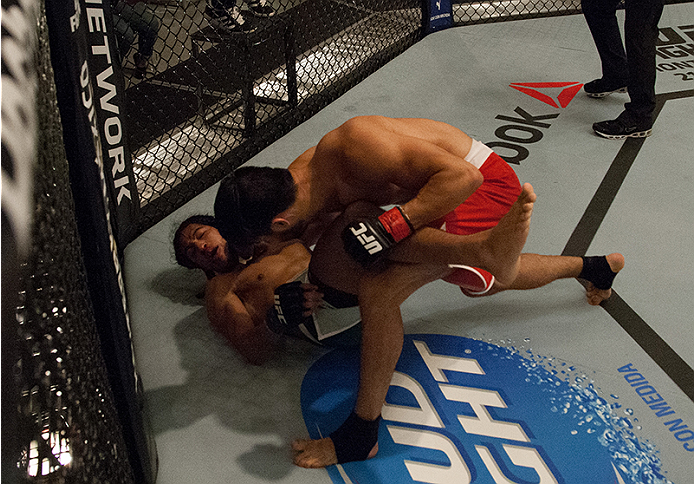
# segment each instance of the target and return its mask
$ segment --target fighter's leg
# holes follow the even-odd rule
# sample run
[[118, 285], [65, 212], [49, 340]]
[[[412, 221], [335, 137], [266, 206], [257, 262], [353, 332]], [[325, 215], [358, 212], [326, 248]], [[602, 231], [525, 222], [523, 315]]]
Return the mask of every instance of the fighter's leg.
[[[396, 364], [401, 353], [404, 335], [400, 306], [413, 292], [427, 283], [438, 279], [449, 270], [445, 265], [410, 265], [393, 263], [378, 273], [369, 273], [362, 277], [359, 286], [359, 297], [362, 322], [361, 362], [359, 388], [354, 414], [367, 426], [379, 418]], [[377, 432], [363, 438], [359, 427], [350, 426], [335, 438], [335, 434], [319, 440], [297, 440], [291, 445], [297, 453], [293, 462], [299, 466], [313, 468], [372, 457], [377, 451]]]
[[527, 182], [523, 187], [520, 195], [507, 214], [503, 216], [496, 226], [491, 229], [468, 235], [459, 235], [428, 227], [423, 228], [393, 248], [389, 255], [389, 259], [405, 262], [431, 264], [464, 264], [485, 269], [494, 275], [499, 282], [510, 284], [517, 276], [520, 264], [520, 256], [528, 234], [533, 207], [537, 197], [531, 185]]
[[[610, 297], [612, 281], [625, 265], [624, 256], [619, 253], [612, 253], [606, 256], [586, 258], [582, 257], [543, 255], [528, 253], [523, 253], [520, 257], [520, 266], [517, 278], [510, 285], [496, 282], [484, 296], [498, 293], [507, 290], [525, 290], [538, 288], [560, 279], [569, 278], [579, 278], [587, 281], [586, 294], [588, 302], [592, 305], [598, 305], [604, 300]], [[472, 297], [477, 296], [473, 294], [466, 294]]]
[[299, 466], [313, 468], [372, 457], [377, 451], [377, 430], [379, 417], [403, 343], [403, 330], [400, 304], [416, 290], [427, 283], [442, 277], [448, 270], [447, 265], [412, 265], [385, 261], [383, 266], [367, 272], [344, 252], [340, 235], [344, 226], [354, 217], [379, 212], [379, 207], [359, 203], [352, 206], [326, 230], [314, 249], [310, 270], [320, 281], [340, 291], [358, 293], [362, 320], [361, 365], [360, 382], [356, 406], [353, 414], [343, 426], [329, 437], [316, 440], [300, 439], [293, 442], [292, 446], [296, 454], [293, 462]]
[[366, 272], [364, 268], [345, 252], [341, 236], [342, 231], [349, 222], [357, 217], [378, 216], [384, 211], [369, 202], [356, 202], [351, 205], [323, 231], [312, 252], [312, 256], [309, 268], [312, 275], [324, 284], [338, 290], [352, 294], [357, 294], [360, 277]]

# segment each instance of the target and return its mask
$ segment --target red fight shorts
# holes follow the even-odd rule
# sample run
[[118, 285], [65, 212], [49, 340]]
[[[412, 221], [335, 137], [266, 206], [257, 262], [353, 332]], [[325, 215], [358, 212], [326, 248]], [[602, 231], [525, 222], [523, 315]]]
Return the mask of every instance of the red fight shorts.
[[481, 142], [474, 140], [470, 152], [465, 159], [479, 169], [484, 178], [483, 184], [464, 202], [453, 211], [431, 225], [435, 227], [441, 227], [448, 233], [463, 235], [467, 235], [493, 228], [510, 209], [519, 196], [522, 190], [518, 177], [506, 161]]
[[[441, 227], [448, 233], [463, 235], [467, 235], [493, 228], [510, 209], [522, 191], [520, 183], [513, 169], [501, 157], [479, 141], [473, 140], [472, 148], [465, 159], [479, 169], [484, 178], [483, 184], [462, 204], [441, 219], [435, 222], [432, 226]], [[450, 265], [457, 270], [442, 280], [459, 286], [464, 294], [471, 296], [487, 294], [494, 283], [494, 276], [487, 271], [462, 265]]]

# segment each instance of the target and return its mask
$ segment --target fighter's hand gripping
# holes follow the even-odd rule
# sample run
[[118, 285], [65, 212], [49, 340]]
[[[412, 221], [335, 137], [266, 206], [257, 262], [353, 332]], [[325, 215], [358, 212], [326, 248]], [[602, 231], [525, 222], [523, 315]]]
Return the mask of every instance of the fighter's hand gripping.
[[413, 233], [414, 229], [409, 220], [400, 207], [396, 206], [377, 217], [370, 217], [358, 219], [346, 226], [342, 233], [342, 238], [345, 250], [358, 263], [365, 267], [382, 256], [394, 245]]
[[310, 322], [311, 316], [306, 316], [304, 289], [300, 281], [294, 281], [292, 282], [283, 284], [276, 289], [274, 295], [274, 304], [269, 310], [267, 316], [267, 323], [270, 330], [276, 333], [284, 334], [303, 323]]

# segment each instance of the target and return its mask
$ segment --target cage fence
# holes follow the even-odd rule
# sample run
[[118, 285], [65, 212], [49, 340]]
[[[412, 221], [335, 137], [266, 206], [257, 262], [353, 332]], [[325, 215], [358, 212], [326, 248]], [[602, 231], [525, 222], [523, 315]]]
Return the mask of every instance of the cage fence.
[[580, 13], [580, 0], [490, 0], [492, 1], [469, 2], [455, 2], [452, 10], [454, 24], [459, 25], [465, 25], [534, 18], [550, 16], [574, 14]]
[[[316, 112], [418, 40], [421, 35], [422, 13], [420, 0], [265, 0], [247, 3], [230, 0], [158, 0], [139, 4], [146, 27], [156, 30], [156, 37], [145, 67], [140, 51], [150, 49], [141, 41], [153, 38], [150, 31], [127, 46], [119, 42], [123, 65], [129, 144], [141, 208], [140, 229], [144, 230], [221, 178], [225, 174]], [[114, 23], [117, 31], [120, 24], [114, 7]]]
[[[11, 425], [14, 432], [9, 443], [3, 431], [3, 453], [8, 449], [15, 453], [11, 469], [7, 469], [3, 458], [3, 482], [51, 483], [68, 482], [131, 483], [134, 477], [99, 342], [75, 217], [75, 209], [50, 57], [45, 13], [38, 8], [36, 56], [30, 66], [34, 69], [37, 82], [35, 109], [37, 134], [32, 199], [33, 227], [25, 255], [18, 260], [17, 269], [3, 266], [3, 279], [9, 273], [16, 278], [8, 282], [16, 291], [16, 296], [3, 293], [3, 354], [10, 347], [14, 360], [6, 367], [3, 359], [3, 374], [11, 374], [15, 395], [7, 394], [3, 385], [3, 400], [9, 398], [13, 403]], [[16, 305], [10, 319], [4, 308], [8, 299]], [[12, 159], [3, 135], [3, 170], [7, 154]], [[3, 235], [3, 252], [10, 249]], [[3, 429], [9, 423], [3, 411]], [[3, 62], [3, 88], [6, 73]], [[8, 181], [3, 171], [3, 184]]]
[[[223, 177], [422, 38], [424, 34], [429, 0], [144, 0], [132, 7], [140, 30], [118, 36], [126, 88], [125, 94], [128, 140], [140, 204], [137, 236]], [[452, 21], [454, 26], [580, 13], [580, 0], [493, 0], [472, 2], [452, 2]], [[129, 25], [119, 18], [120, 5], [134, 0], [112, 0], [115, 30], [119, 32]]]

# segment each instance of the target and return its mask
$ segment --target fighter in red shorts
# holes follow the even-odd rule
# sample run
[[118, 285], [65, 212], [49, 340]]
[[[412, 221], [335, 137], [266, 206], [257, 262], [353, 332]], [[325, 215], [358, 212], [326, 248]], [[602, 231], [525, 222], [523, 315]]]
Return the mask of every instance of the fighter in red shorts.
[[[493, 210], [496, 221], [492, 228], [462, 235], [436, 229], [428, 225], [453, 211], [471, 197], [485, 182], [483, 171], [466, 159], [477, 160], [477, 146], [467, 134], [445, 123], [424, 119], [365, 116], [353, 118], [324, 136], [316, 146], [308, 149], [285, 169], [243, 167], [222, 181], [215, 202], [215, 215], [220, 223], [220, 232], [243, 256], [261, 235], [300, 237], [309, 247], [323, 234], [336, 217], [362, 201], [376, 207], [396, 205], [380, 215], [355, 220], [341, 233], [344, 246], [360, 276], [347, 291], [357, 293], [362, 320], [360, 385], [354, 413], [334, 435], [317, 441], [297, 441], [295, 464], [306, 467], [321, 467], [335, 463], [368, 458], [378, 452], [374, 434], [389, 385], [402, 348], [403, 332], [400, 304], [423, 285], [451, 274], [450, 263], [484, 269], [495, 276], [495, 285], [508, 286], [515, 284], [521, 274], [522, 253], [536, 196], [530, 183], [523, 185], [517, 198], [499, 219], [500, 210]], [[321, 281], [338, 288], [345, 281], [324, 280], [336, 275], [324, 274]]]

